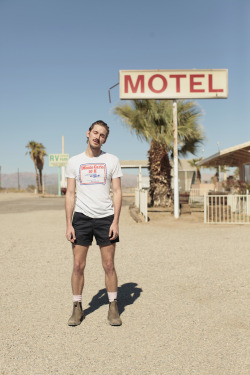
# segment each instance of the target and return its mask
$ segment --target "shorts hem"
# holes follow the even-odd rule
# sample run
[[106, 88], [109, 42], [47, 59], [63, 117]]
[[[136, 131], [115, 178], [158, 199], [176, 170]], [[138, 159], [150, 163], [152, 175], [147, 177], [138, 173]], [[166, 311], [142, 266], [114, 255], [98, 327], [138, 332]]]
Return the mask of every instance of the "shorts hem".
[[115, 241], [111, 241], [102, 243], [97, 243], [98, 246], [107, 246], [112, 245], [116, 243], [119, 243], [119, 241], [113, 240]]
[[93, 245], [92, 244], [92, 242], [90, 243], [85, 244], [87, 243], [82, 244], [84, 243], [73, 243], [73, 245], [86, 246], [84, 247], [89, 246]]

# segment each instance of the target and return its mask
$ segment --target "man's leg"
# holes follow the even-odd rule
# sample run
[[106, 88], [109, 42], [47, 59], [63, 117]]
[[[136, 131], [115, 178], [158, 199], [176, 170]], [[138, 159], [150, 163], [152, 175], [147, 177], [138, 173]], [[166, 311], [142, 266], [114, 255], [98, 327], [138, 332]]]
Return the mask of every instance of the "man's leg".
[[112, 245], [104, 246], [100, 246], [102, 260], [102, 264], [105, 272], [105, 285], [108, 293], [109, 292], [117, 292], [117, 276], [114, 264], [115, 248], [115, 244], [110, 244]]
[[115, 243], [107, 246], [100, 246], [102, 260], [102, 264], [105, 272], [105, 284], [108, 294], [110, 304], [109, 307], [108, 320], [111, 325], [121, 325], [122, 323], [119, 314], [117, 306], [117, 276], [114, 263], [115, 249]]
[[68, 325], [75, 326], [80, 324], [84, 317], [81, 301], [82, 299], [82, 294], [84, 283], [84, 271], [86, 264], [87, 253], [89, 247], [87, 246], [76, 245], [72, 245], [73, 255], [74, 260], [73, 261], [73, 270], [71, 280], [73, 296], [73, 312], [68, 322]]
[[86, 264], [87, 253], [88, 251], [89, 246], [73, 245], [72, 244], [73, 256], [74, 260], [73, 261], [73, 269], [71, 281], [73, 295], [81, 295], [83, 290], [84, 282], [84, 271]]

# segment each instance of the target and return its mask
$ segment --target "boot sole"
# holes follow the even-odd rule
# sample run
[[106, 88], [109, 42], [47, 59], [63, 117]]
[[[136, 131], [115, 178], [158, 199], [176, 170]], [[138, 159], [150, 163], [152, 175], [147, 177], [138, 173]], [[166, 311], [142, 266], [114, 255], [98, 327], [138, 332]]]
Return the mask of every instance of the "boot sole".
[[74, 323], [76, 324], [72, 323], [73, 324], [69, 323], [68, 322], [68, 326], [75, 327], [73, 326], [77, 326], [81, 324], [85, 317], [86, 316], [83, 316], [80, 321], [79, 323]]
[[122, 322], [117, 324], [112, 324], [109, 320], [108, 318], [107, 320], [109, 324], [109, 325], [114, 326], [121, 326], [122, 324]]

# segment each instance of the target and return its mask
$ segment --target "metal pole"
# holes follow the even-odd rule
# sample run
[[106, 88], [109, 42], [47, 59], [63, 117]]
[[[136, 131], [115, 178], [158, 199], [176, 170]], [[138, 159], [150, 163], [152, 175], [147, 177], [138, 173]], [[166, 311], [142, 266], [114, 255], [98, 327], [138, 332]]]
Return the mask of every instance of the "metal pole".
[[[218, 182], [220, 182], [220, 164], [218, 167]], [[218, 150], [220, 153], [220, 142], [219, 141], [217, 142]]]
[[174, 216], [177, 220], [179, 217], [179, 195], [178, 176], [178, 146], [177, 133], [178, 135], [177, 128], [177, 102], [175, 99], [173, 102], [173, 123], [174, 143]]
[[61, 196], [61, 167], [58, 167], [58, 196]]
[[[65, 174], [65, 167], [63, 167], [65, 166], [61, 167], [61, 187], [65, 188], [66, 187]], [[62, 136], [62, 154], [64, 154], [64, 136]]]
[[43, 194], [45, 194], [45, 173], [43, 176], [43, 188], [42, 191], [43, 189]]

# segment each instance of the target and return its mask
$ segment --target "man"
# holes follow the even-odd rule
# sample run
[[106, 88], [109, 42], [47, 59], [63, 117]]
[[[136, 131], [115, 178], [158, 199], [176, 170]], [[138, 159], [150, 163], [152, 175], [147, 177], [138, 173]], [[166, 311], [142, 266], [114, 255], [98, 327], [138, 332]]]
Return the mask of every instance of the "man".
[[[122, 199], [121, 184], [120, 178], [122, 174], [118, 158], [101, 150], [102, 145], [106, 142], [109, 132], [109, 126], [104, 122], [100, 120], [93, 123], [87, 132], [87, 147], [86, 151], [71, 158], [66, 166], [67, 188], [65, 204], [67, 229], [66, 230], [66, 239], [72, 243], [74, 262], [72, 276], [71, 280], [72, 284], [73, 300], [73, 312], [67, 324], [73, 326], [79, 325], [84, 318], [84, 313], [82, 309], [82, 294], [84, 283], [84, 270], [86, 263], [87, 252], [94, 236], [100, 248], [102, 263], [105, 273], [105, 283], [109, 300], [108, 320], [111, 325], [122, 325], [117, 306], [117, 276], [114, 264], [115, 248], [116, 242], [119, 242], [119, 219]], [[110, 195], [110, 188], [112, 182], [113, 200], [113, 204]], [[75, 203], [75, 189], [77, 190]]]

